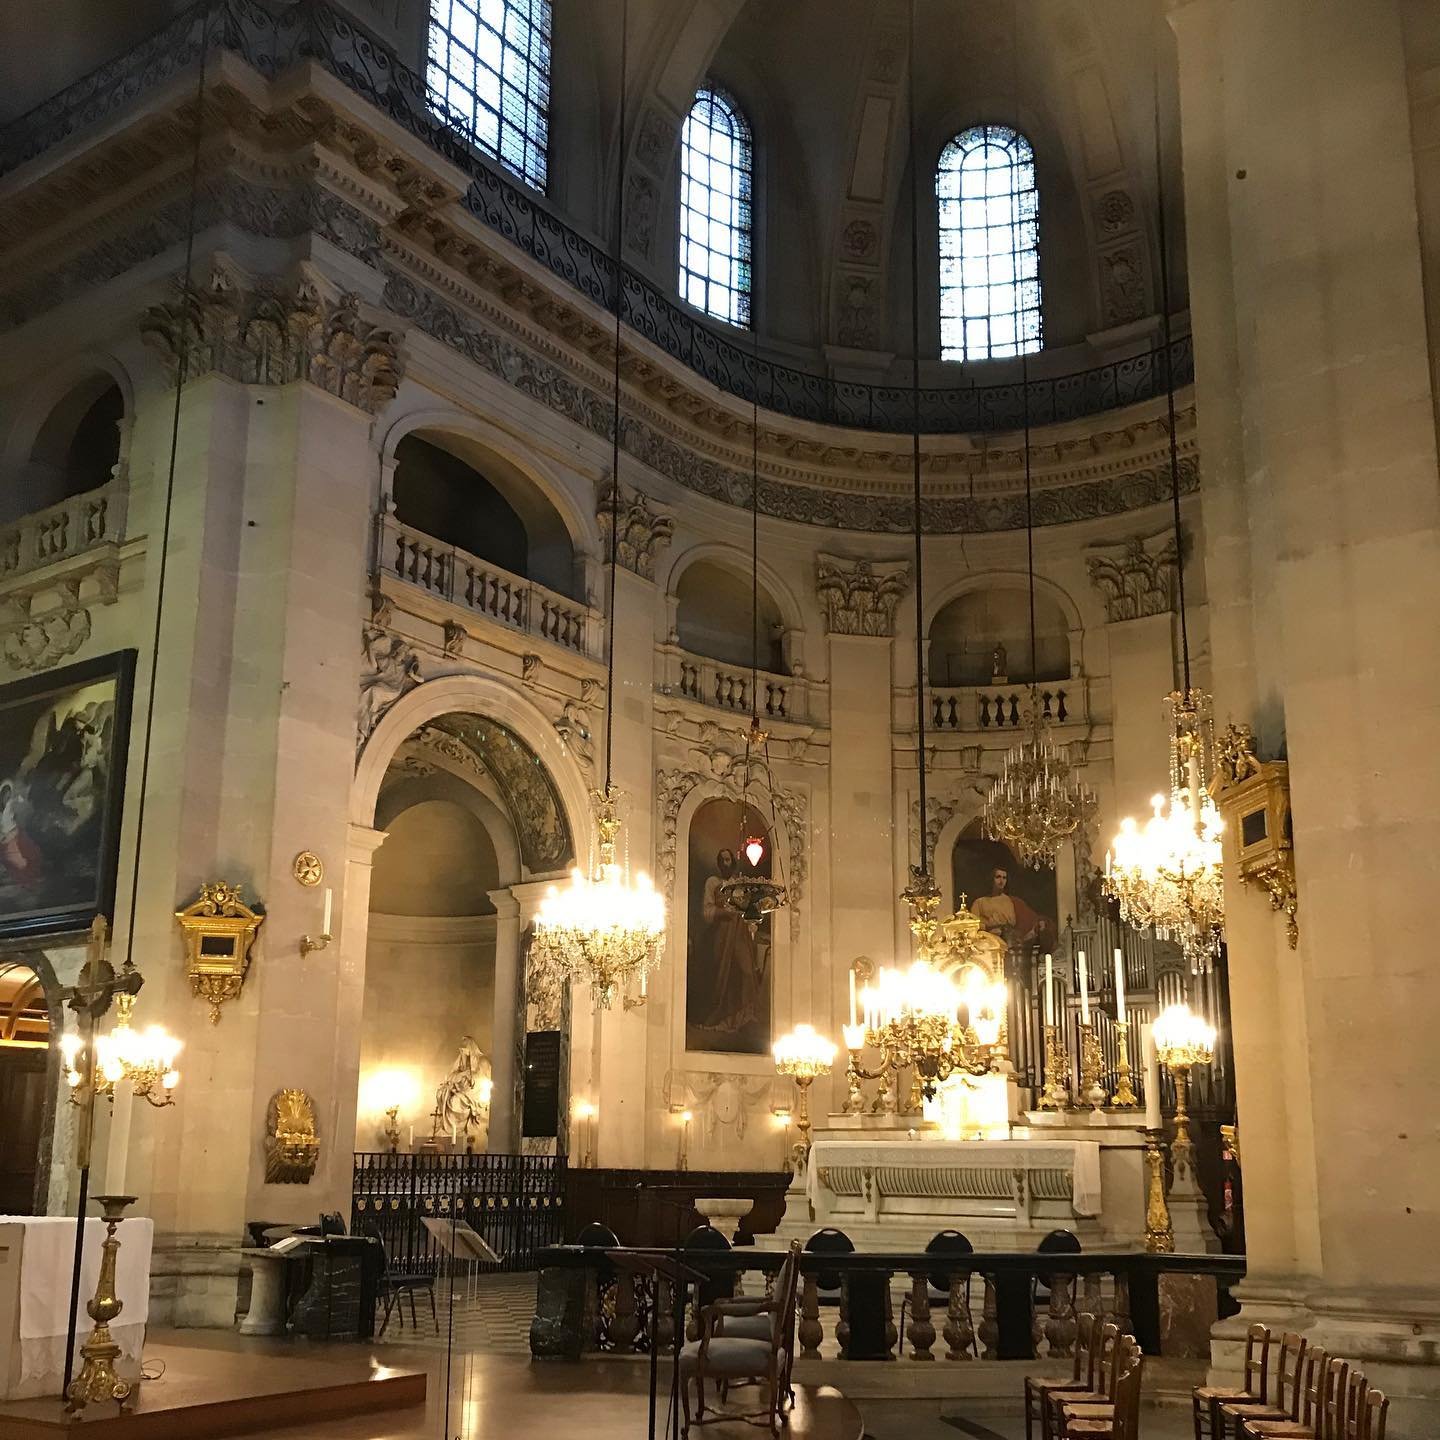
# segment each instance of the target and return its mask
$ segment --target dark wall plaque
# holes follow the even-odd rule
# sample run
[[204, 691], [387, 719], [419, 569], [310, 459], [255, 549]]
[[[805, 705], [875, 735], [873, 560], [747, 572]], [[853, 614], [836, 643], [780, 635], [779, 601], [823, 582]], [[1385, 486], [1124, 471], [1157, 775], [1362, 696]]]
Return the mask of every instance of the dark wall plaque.
[[522, 1134], [525, 1138], [556, 1137], [558, 1133], [560, 1089], [561, 1033], [558, 1029], [527, 1033], [525, 1047], [525, 1069], [523, 1099]]

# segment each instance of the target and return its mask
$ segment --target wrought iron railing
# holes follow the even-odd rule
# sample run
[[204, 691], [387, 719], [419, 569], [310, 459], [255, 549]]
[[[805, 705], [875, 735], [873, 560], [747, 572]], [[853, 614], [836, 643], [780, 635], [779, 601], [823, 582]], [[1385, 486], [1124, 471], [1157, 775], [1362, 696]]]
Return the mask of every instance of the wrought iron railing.
[[[461, 203], [472, 218], [597, 305], [612, 306], [616, 288], [616, 265], [602, 247], [558, 218], [538, 195], [502, 174], [439, 111], [423, 80], [383, 42], [324, 0], [303, 0], [273, 8], [256, 0], [200, 0], [163, 28], [0, 130], [0, 176], [12, 171], [194, 65], [205, 42], [236, 54], [269, 79], [306, 60], [318, 64], [395, 123], [469, 175], [471, 183]], [[637, 273], [627, 270], [621, 302], [623, 318], [634, 331], [720, 389], [747, 401], [757, 399], [774, 413], [812, 422], [884, 432], [908, 432], [912, 424], [912, 393], [908, 383], [869, 384], [826, 376], [754, 355], [750, 340], [714, 329]], [[995, 384], [920, 388], [920, 427], [929, 434], [1001, 431], [1075, 420], [1163, 395], [1170, 378], [1183, 385], [1193, 381], [1192, 340], [1184, 334], [1171, 345], [1067, 375]]]
[[565, 1158], [500, 1154], [398, 1154], [383, 1152], [357, 1152], [354, 1157], [351, 1228], [357, 1234], [371, 1234], [383, 1242], [391, 1269], [411, 1273], [441, 1274], [450, 1252], [425, 1224], [426, 1220], [446, 1222], [453, 1218], [471, 1225], [501, 1257], [501, 1265], [482, 1265], [482, 1269], [517, 1271], [534, 1270], [539, 1251], [564, 1239]]
[[[1223, 1317], [1237, 1308], [1227, 1292], [1246, 1273], [1244, 1255], [974, 1253], [962, 1256], [931, 1253], [805, 1253], [801, 1252], [796, 1331], [799, 1358], [817, 1358], [833, 1344], [842, 1359], [933, 1361], [938, 1344], [946, 1360], [1060, 1358], [1072, 1354], [1079, 1312], [1114, 1320], [1151, 1355], [1162, 1352], [1160, 1289], [1164, 1274], [1207, 1275], [1217, 1283], [1217, 1312]], [[764, 1293], [785, 1258], [782, 1250], [735, 1249], [627, 1250], [617, 1253], [566, 1245], [542, 1252], [531, 1351], [548, 1356], [607, 1349], [648, 1349], [652, 1319], [660, 1350], [674, 1341], [674, 1307], [666, 1284], [658, 1292], [644, 1273], [644, 1260], [675, 1256], [707, 1278], [686, 1295], [684, 1318], [687, 1336], [695, 1334], [697, 1305], [742, 1283], [746, 1294]], [[584, 1274], [585, 1295], [567, 1294], [567, 1276]], [[615, 1254], [633, 1257], [637, 1265], [616, 1265]]]

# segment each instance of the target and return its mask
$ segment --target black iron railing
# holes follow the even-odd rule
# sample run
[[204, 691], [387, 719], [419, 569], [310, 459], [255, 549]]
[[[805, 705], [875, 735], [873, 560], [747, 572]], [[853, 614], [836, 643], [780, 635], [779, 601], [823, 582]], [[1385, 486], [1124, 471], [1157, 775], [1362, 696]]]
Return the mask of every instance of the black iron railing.
[[[0, 130], [0, 176], [8, 173], [192, 67], [204, 43], [236, 54], [269, 79], [302, 62], [314, 62], [471, 178], [462, 205], [473, 218], [595, 304], [613, 304], [617, 267], [603, 248], [558, 218], [537, 194], [502, 174], [438, 109], [423, 80], [385, 44], [324, 0], [303, 0], [273, 8], [256, 0], [200, 0], [159, 31]], [[775, 413], [818, 423], [883, 432], [907, 432], [913, 424], [909, 383], [875, 385], [837, 379], [755, 356], [748, 338], [713, 328], [634, 271], [627, 271], [621, 300], [624, 320], [636, 332], [722, 390], [747, 401], [754, 398]], [[1178, 385], [1193, 380], [1193, 352], [1188, 334], [1159, 349], [1068, 375], [996, 384], [921, 388], [919, 395], [922, 428], [929, 433], [970, 433], [1018, 429], [1026, 419], [1038, 426], [1088, 417], [1164, 394], [1172, 367]]]
[[[1228, 1291], [1245, 1273], [1245, 1257], [1216, 1255], [979, 1253], [963, 1256], [923, 1253], [801, 1253], [797, 1307], [798, 1356], [815, 1358], [833, 1340], [842, 1358], [870, 1360], [934, 1359], [937, 1346], [949, 1360], [1058, 1358], [1071, 1355], [1080, 1312], [1113, 1320], [1150, 1354], [1162, 1354], [1161, 1296], [1166, 1276], [1198, 1276], [1215, 1282], [1215, 1313], [1222, 1318], [1238, 1309]], [[578, 1355], [594, 1349], [648, 1350], [651, 1324], [662, 1351], [673, 1340], [673, 1303], [664, 1284], [658, 1289], [643, 1273], [646, 1258], [676, 1257], [706, 1278], [685, 1297], [686, 1334], [695, 1334], [696, 1308], [717, 1292], [730, 1293], [743, 1276], [745, 1293], [762, 1294], [785, 1257], [780, 1250], [623, 1250], [640, 1265], [616, 1265], [612, 1252], [566, 1245], [541, 1252], [532, 1350], [538, 1355]], [[1207, 1303], [1193, 1293], [1184, 1300], [1187, 1310]]]
[[535, 1268], [538, 1252], [564, 1239], [565, 1158], [500, 1154], [399, 1154], [361, 1151], [354, 1156], [351, 1227], [355, 1233], [373, 1235], [383, 1242], [390, 1267], [397, 1271], [433, 1274], [444, 1272], [450, 1247], [425, 1223], [458, 1220], [470, 1225], [501, 1257], [500, 1265], [480, 1265], [480, 1269], [522, 1271]]

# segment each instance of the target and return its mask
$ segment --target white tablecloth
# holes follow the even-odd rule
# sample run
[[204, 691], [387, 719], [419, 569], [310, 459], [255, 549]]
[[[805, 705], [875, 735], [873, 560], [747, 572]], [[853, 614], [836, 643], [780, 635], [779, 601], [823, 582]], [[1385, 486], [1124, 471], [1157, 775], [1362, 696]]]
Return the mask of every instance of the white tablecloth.
[[[0, 1310], [7, 1318], [7, 1333], [0, 1340], [8, 1352], [7, 1363], [1, 1369], [0, 1399], [58, 1394], [62, 1379], [76, 1224], [71, 1217], [0, 1216], [0, 1282], [5, 1291]], [[147, 1217], [126, 1218], [118, 1228], [117, 1291], [124, 1308], [111, 1327], [112, 1338], [122, 1347], [116, 1369], [131, 1379], [137, 1375], [148, 1313], [153, 1221]], [[85, 1310], [98, 1281], [105, 1227], [99, 1218], [87, 1218], [81, 1281], [77, 1310], [76, 1370], [80, 1363], [78, 1353], [93, 1324]]]

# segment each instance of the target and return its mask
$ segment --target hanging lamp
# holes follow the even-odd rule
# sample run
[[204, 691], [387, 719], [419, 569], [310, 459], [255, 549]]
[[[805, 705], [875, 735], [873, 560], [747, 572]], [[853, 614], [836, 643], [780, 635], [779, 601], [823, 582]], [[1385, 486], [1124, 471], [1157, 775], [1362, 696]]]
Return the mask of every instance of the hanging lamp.
[[[773, 814], [776, 793], [769, 755], [769, 735], [760, 724], [758, 673], [759, 624], [758, 589], [758, 526], [759, 504], [758, 475], [758, 331], [752, 324], [753, 359], [751, 528], [752, 532], [752, 658], [750, 684], [751, 718], [746, 734], [745, 764], [740, 802], [739, 834], [734, 851], [736, 872], [722, 881], [718, 893], [723, 904], [739, 913], [754, 934], [765, 917], [786, 905], [783, 862], [773, 842], [773, 827], [766, 825], [758, 808], [749, 804], [750, 787], [759, 772], [763, 772], [762, 790], [769, 796]], [[771, 873], [765, 873], [767, 859]]]
[[575, 866], [564, 888], [550, 887], [535, 916], [532, 949], [538, 960], [575, 980], [590, 984], [596, 1009], [609, 1009], [619, 992], [643, 1001], [647, 974], [658, 964], [663, 948], [666, 922], [665, 901], [643, 871], [632, 878], [618, 848], [621, 793], [612, 782], [614, 710], [615, 630], [620, 494], [621, 350], [625, 266], [623, 256], [628, 37], [628, 2], [622, 9], [614, 258], [616, 274], [611, 487], [604, 784], [591, 795], [596, 843], [590, 874]]
[[1125, 817], [1107, 855], [1103, 887], [1117, 901], [1123, 918], [1138, 928], [1153, 928], [1158, 938], [1176, 941], [1194, 972], [1209, 970], [1224, 934], [1222, 819], [1209, 791], [1214, 752], [1213, 720], [1209, 695], [1192, 684], [1186, 613], [1164, 176], [1160, 130], [1157, 68], [1155, 87], [1155, 143], [1159, 250], [1167, 399], [1172, 513], [1182, 685], [1166, 699], [1169, 731], [1169, 796], [1155, 795], [1151, 815], [1141, 827], [1133, 818]]
[[1035, 586], [1032, 460], [1027, 354], [1022, 352], [1022, 399], [1024, 422], [1024, 464], [1030, 652], [1030, 691], [1025, 714], [1026, 735], [1006, 753], [1001, 772], [986, 793], [982, 823], [984, 833], [1007, 845], [1022, 864], [1034, 869], [1054, 866], [1060, 845], [1078, 831], [1095, 806], [1095, 799], [1071, 768], [1066, 747], [1055, 745], [1039, 700]]

